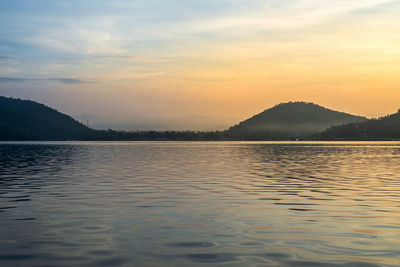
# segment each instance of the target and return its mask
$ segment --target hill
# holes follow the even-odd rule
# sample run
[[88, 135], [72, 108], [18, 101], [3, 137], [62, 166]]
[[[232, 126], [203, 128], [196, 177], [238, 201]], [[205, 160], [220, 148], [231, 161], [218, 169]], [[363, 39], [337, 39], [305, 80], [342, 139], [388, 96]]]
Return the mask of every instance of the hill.
[[380, 119], [369, 120], [365, 118], [331, 110], [311, 103], [299, 102], [290, 102], [277, 105], [238, 124], [225, 131], [206, 132], [190, 131], [138, 131], [130, 132], [107, 130], [94, 130], [89, 128], [70, 117], [42, 104], [28, 100], [0, 97], [0, 140], [18, 141], [27, 140], [107, 140], [111, 141], [124, 140], [201, 140], [205, 141], [210, 140], [288, 140], [296, 138], [303, 138], [319, 140], [343, 140], [400, 139], [400, 112]]
[[397, 113], [390, 115], [377, 119], [372, 119], [364, 122], [358, 123], [353, 123], [345, 125], [332, 127], [314, 136], [318, 139], [325, 139], [332, 140], [330, 139], [355, 140], [374, 140], [381, 139], [379, 140], [390, 139], [400, 139], [400, 109]]
[[61, 113], [56, 110], [33, 101], [2, 97], [0, 95], [0, 140], [84, 140], [94, 131], [73, 119], [69, 116]]
[[300, 102], [291, 102], [279, 104], [256, 115], [230, 128], [227, 132], [233, 139], [254, 140], [272, 139], [276, 140], [285, 139], [302, 138], [315, 133], [323, 131], [333, 126], [366, 121], [366, 117], [354, 116], [346, 113], [334, 111], [312, 103]]

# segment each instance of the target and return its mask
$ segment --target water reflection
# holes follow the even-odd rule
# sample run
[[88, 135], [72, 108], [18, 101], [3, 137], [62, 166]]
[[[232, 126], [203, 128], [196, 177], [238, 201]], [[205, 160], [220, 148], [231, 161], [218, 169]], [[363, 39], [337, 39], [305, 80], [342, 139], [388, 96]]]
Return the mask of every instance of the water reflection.
[[213, 264], [279, 266], [397, 266], [400, 262], [400, 163], [400, 146], [396, 143], [323, 143], [319, 144], [285, 143], [154, 143], [79, 143], [0, 145], [0, 262], [1, 266], [70, 265], [106, 266], [111, 265], [208, 265]]

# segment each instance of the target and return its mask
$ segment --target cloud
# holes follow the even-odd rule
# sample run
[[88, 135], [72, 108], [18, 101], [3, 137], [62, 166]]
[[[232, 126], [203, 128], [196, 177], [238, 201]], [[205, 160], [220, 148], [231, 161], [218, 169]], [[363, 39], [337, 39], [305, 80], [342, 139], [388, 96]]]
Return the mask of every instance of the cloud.
[[4, 77], [0, 77], [0, 82], [24, 82], [30, 80], [28, 79], [20, 78]]
[[100, 55], [98, 56], [81, 57], [69, 58], [63, 58], [60, 60], [71, 61], [82, 61], [103, 60], [120, 60], [138, 63], [159, 63], [168, 61], [166, 59], [158, 58], [152, 58], [140, 56], [128, 56], [108, 55]]
[[[10, 43], [45, 52], [62, 53], [61, 56], [70, 55], [80, 56], [105, 54], [115, 55], [115, 59], [108, 56], [91, 57], [85, 60], [104, 59], [113, 59], [137, 62], [153, 62], [159, 59], [151, 59], [117, 55], [130, 54], [134, 50], [136, 55], [142, 51], [150, 51], [152, 56], [171, 47], [175, 47], [186, 50], [179, 45], [187, 45], [190, 40], [196, 41], [218, 39], [225, 37], [247, 35], [251, 33], [285, 30], [292, 30], [312, 26], [341, 16], [357, 10], [373, 8], [390, 2], [392, 0], [338, 0], [334, 1], [328, 0], [313, 1], [309, 0], [285, 1], [238, 0], [232, 1], [218, 1], [204, 0], [200, 5], [195, 1], [185, 1], [181, 4], [176, 4], [165, 1], [135, 1], [135, 3], [120, 2], [112, 4], [108, 1], [96, 1], [97, 8], [94, 13], [92, 6], [84, 3], [65, 5], [62, 9], [57, 0], [48, 7], [39, 8], [40, 4], [30, 13], [17, 12], [18, 17], [14, 18], [19, 34], [9, 30], [1, 30], [3, 34]], [[1, 15], [7, 15], [5, 10]], [[177, 45], [176, 40], [182, 41]]]
[[25, 78], [5, 77], [0, 77], [0, 83], [11, 82], [18, 83], [23, 82], [27, 82], [46, 81], [52, 81], [59, 82], [65, 84], [75, 84], [88, 83], [88, 81], [82, 79], [72, 78], [49, 78], [45, 79], [39, 78]]
[[3, 60], [12, 60], [17, 58], [5, 55], [0, 55], [0, 61]]
[[81, 79], [71, 78], [52, 78], [50, 79], [46, 79], [50, 81], [55, 81], [60, 82], [66, 84], [75, 84], [86, 83], [88, 82]]
[[135, 70], [126, 69], [126, 70], [108, 74], [104, 76], [105, 78], [114, 80], [129, 79], [138, 79], [155, 78], [160, 76], [164, 76], [166, 74], [163, 72], [135, 72]]
[[[120, 54], [126, 52], [123, 47], [128, 38], [120, 33], [118, 25], [117, 26], [111, 17], [98, 16], [100, 17], [83, 18], [80, 23], [73, 22], [70, 18], [58, 19], [55, 23], [49, 25], [45, 25], [38, 23], [39, 27], [27, 26], [31, 33], [25, 36], [20, 37], [20, 41], [25, 44], [44, 49], [49, 49], [56, 51], [67, 53], [82, 54], [90, 55], [97, 54]], [[50, 16], [47, 20], [51, 21], [56, 20], [56, 18]]]
[[230, 33], [243, 34], [243, 32], [254, 31], [285, 30], [292, 30], [311, 26], [360, 10], [372, 8], [392, 2], [391, 0], [376, 0], [354, 1], [343, 0], [333, 1], [318, 1], [300, 0], [295, 2], [289, 1], [285, 2], [273, 7], [266, 6], [257, 10], [253, 10], [239, 14], [231, 14], [227, 13], [222, 16], [217, 16], [204, 19], [187, 21], [186, 23], [179, 22], [179, 27], [174, 27], [169, 31], [170, 35], [175, 30], [179, 29], [183, 33], [220, 32], [225, 35]]

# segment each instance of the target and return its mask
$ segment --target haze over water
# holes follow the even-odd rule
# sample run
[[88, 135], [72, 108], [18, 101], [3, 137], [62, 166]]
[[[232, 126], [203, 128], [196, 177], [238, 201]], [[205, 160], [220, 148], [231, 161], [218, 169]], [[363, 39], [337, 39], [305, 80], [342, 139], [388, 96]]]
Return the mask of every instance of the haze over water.
[[400, 142], [362, 142], [330, 143], [288, 142], [279, 143], [265, 142], [133, 142], [121, 143], [50, 142], [46, 143], [1, 143], [0, 149], [0, 266], [7, 266], [110, 266], [183, 266], [191, 264], [201, 266], [217, 265], [234, 266], [400, 266]]

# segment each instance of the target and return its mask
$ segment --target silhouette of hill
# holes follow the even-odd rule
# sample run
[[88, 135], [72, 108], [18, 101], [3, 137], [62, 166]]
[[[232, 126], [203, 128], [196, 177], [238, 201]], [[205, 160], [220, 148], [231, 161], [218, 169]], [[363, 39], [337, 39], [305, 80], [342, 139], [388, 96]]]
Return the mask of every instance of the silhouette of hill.
[[358, 123], [353, 123], [345, 125], [332, 127], [314, 136], [318, 139], [344, 139], [359, 140], [396, 139], [400, 139], [400, 109], [397, 113], [390, 115], [377, 119], [372, 119], [364, 122]]
[[335, 111], [311, 103], [299, 102], [291, 102], [277, 105], [236, 125], [225, 131], [211, 131], [207, 132], [197, 131], [135, 131], [131, 132], [107, 130], [97, 130], [91, 129], [70, 117], [42, 104], [37, 103], [33, 101], [2, 97], [0, 95], [0, 140], [13, 140], [17, 141], [28, 140], [107, 140], [111, 141], [126, 140], [236, 140], [288, 140], [296, 138], [304, 138], [316, 140], [357, 140], [400, 139], [400, 112], [378, 119], [369, 120], [365, 118]]
[[56, 110], [33, 101], [2, 97], [0, 95], [0, 140], [79, 140], [86, 140], [93, 131], [93, 130], [76, 121], [69, 116], [61, 113]]
[[256, 115], [232, 127], [227, 131], [230, 136], [235, 139], [251, 140], [286, 139], [300, 138], [305, 137], [314, 133], [320, 132], [332, 126], [364, 121], [368, 120], [364, 117], [354, 116], [346, 113], [334, 111], [312, 103], [300, 102], [291, 102], [279, 104]]

